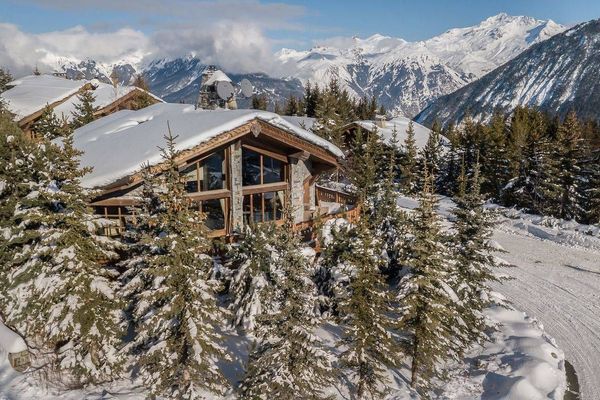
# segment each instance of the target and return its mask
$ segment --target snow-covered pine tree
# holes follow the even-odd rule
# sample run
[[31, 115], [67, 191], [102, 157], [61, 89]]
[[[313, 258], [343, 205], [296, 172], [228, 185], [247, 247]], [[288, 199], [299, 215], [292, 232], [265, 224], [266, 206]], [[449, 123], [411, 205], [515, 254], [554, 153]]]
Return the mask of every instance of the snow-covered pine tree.
[[557, 217], [565, 219], [578, 219], [583, 213], [581, 208], [582, 202], [582, 186], [581, 159], [583, 155], [581, 127], [574, 110], [567, 114], [565, 119], [558, 129], [555, 145], [553, 146], [552, 157], [557, 163], [557, 168], [555, 178], [557, 189], [557, 196], [554, 202], [556, 206], [554, 213]]
[[313, 270], [311, 260], [304, 255], [300, 239], [293, 230], [293, 214], [288, 200], [284, 209], [285, 225], [276, 229], [275, 236], [271, 250], [272, 263], [276, 266], [273, 272], [274, 285], [272, 290], [263, 292], [263, 301], [269, 303], [274, 310], [272, 314], [258, 316], [260, 327], [257, 331], [258, 335], [256, 343], [250, 353], [246, 374], [240, 386], [241, 399], [289, 399], [293, 398], [312, 399], [330, 398], [323, 392], [335, 382], [330, 356], [325, 350], [319, 338], [315, 335], [314, 331], [319, 321], [314, 312], [317, 301], [315, 285], [311, 278]]
[[486, 323], [483, 313], [484, 308], [488, 306], [490, 301], [490, 293], [489, 282], [499, 281], [492, 269], [499, 266], [493, 255], [494, 249], [489, 243], [492, 235], [495, 218], [493, 212], [484, 208], [484, 201], [480, 191], [480, 183], [479, 163], [477, 159], [471, 179], [467, 179], [464, 169], [459, 182], [459, 190], [455, 197], [456, 207], [452, 210], [455, 217], [454, 229], [456, 233], [453, 237], [454, 257], [457, 277], [455, 291], [461, 301], [460, 308], [461, 317], [467, 325], [458, 327], [463, 329], [471, 340], [480, 342], [486, 339], [484, 331]]
[[94, 93], [90, 90], [85, 90], [77, 96], [78, 102], [75, 106], [75, 111], [72, 112], [72, 119], [71, 124], [74, 130], [93, 121], [96, 119], [95, 113], [98, 109], [98, 107], [94, 106], [95, 98]]
[[29, 158], [32, 168], [32, 175], [20, 184], [29, 193], [18, 199], [12, 219], [13, 226], [20, 226], [20, 232], [10, 238], [9, 245], [12, 250], [9, 290], [14, 302], [6, 313], [7, 320], [26, 338], [29, 348], [36, 357], [34, 363], [56, 383], [61, 383], [70, 387], [81, 387], [89, 383], [100, 383], [115, 378], [120, 373], [123, 360], [119, 350], [123, 325], [121, 301], [116, 295], [117, 285], [116, 272], [108, 267], [116, 256], [113, 250], [117, 245], [114, 241], [96, 236], [93, 232], [93, 218], [88, 208], [88, 192], [81, 187], [80, 180], [89, 170], [79, 166], [80, 152], [73, 146], [73, 131], [64, 123], [58, 141], [49, 141], [57, 134], [52, 125], [47, 132], [37, 130], [38, 137]]
[[61, 136], [62, 130], [63, 132], [63, 127], [53, 110], [48, 104], [44, 108], [40, 117], [32, 126], [33, 137], [42, 137], [47, 140], [53, 140]]
[[222, 346], [223, 339], [218, 328], [225, 317], [216, 300], [217, 283], [211, 279], [212, 259], [207, 253], [210, 248], [201, 214], [192, 209], [191, 201], [185, 194], [185, 190], [177, 165], [177, 152], [175, 148], [175, 139], [170, 132], [165, 137], [168, 146], [161, 150], [165, 168], [161, 176], [159, 189], [160, 211], [155, 217], [155, 224], [146, 238], [152, 249], [146, 260], [148, 266], [142, 270], [152, 285], [137, 295], [135, 312], [136, 336], [133, 347], [137, 351], [139, 375], [154, 395], [183, 399], [211, 398], [225, 393], [229, 385], [216, 363], [229, 357]]
[[4, 315], [7, 308], [12, 302], [8, 297], [9, 279], [11, 275], [13, 265], [12, 260], [14, 254], [13, 250], [18, 251], [19, 247], [18, 243], [11, 243], [11, 238], [18, 236], [21, 230], [21, 226], [15, 226], [13, 218], [17, 202], [29, 193], [28, 189], [23, 183], [29, 181], [33, 171], [30, 158], [33, 148], [31, 142], [26, 140], [21, 130], [8, 113], [0, 112], [0, 157], [3, 161], [0, 165], [0, 318]]
[[508, 177], [509, 169], [506, 151], [506, 118], [501, 110], [495, 110], [489, 125], [485, 132], [481, 157], [486, 160], [481, 166], [481, 191], [498, 200], [502, 189], [508, 181]]
[[401, 268], [400, 259], [402, 248], [406, 233], [406, 215], [399, 207], [397, 203], [398, 187], [396, 180], [398, 165], [396, 154], [398, 143], [397, 130], [394, 125], [392, 135], [384, 153], [388, 153], [385, 159], [386, 163], [383, 179], [377, 183], [377, 193], [368, 199], [365, 210], [372, 228], [377, 236], [380, 238], [385, 252], [387, 256], [385, 265], [383, 271], [389, 279], [395, 279], [398, 275], [399, 269]]
[[411, 374], [411, 384], [423, 397], [428, 397], [429, 390], [433, 387], [433, 378], [444, 378], [443, 362], [449, 359], [458, 359], [465, 342], [462, 332], [457, 327], [464, 324], [459, 315], [459, 305], [460, 301], [452, 287], [456, 287], [456, 276], [450, 263], [451, 252], [446, 243], [439, 218], [436, 213], [437, 200], [432, 190], [432, 177], [428, 176], [419, 199], [419, 205], [411, 221], [413, 238], [408, 242], [404, 262], [408, 270], [397, 285], [397, 297], [399, 317], [399, 325], [410, 334], [404, 345], [405, 351], [412, 359]]
[[252, 334], [257, 324], [256, 317], [273, 313], [273, 304], [262, 302], [268, 295], [267, 293], [275, 283], [273, 274], [275, 266], [272, 257], [272, 242], [275, 235], [275, 229], [273, 225], [267, 224], [246, 227], [245, 235], [238, 245], [234, 245], [228, 255], [229, 265], [232, 270], [232, 275], [228, 290], [231, 301], [229, 308], [232, 313], [231, 325], [236, 328], [241, 328]]
[[415, 136], [414, 125], [411, 120], [406, 131], [407, 135], [403, 144], [404, 154], [404, 158], [402, 164], [402, 189], [408, 194], [414, 194], [417, 186], [418, 173], [417, 156], [417, 150]]
[[528, 130], [521, 135], [525, 135], [521, 146], [518, 151], [521, 156], [518, 169], [517, 175], [511, 179], [503, 190], [502, 195], [504, 204], [511, 206], [516, 205], [523, 208], [532, 213], [543, 213], [549, 210], [553, 203], [557, 193], [555, 161], [551, 155], [551, 144], [546, 133], [546, 127], [541, 113], [533, 110], [529, 112], [528, 123], [521, 119], [519, 125], [527, 124]]
[[600, 223], [600, 147], [594, 150], [592, 146], [588, 145], [581, 163], [583, 180], [582, 185], [582, 220], [589, 224]]
[[[432, 125], [432, 127], [427, 142], [420, 153], [419, 161], [419, 168], [421, 180], [424, 175], [423, 171], [426, 164], [428, 170], [427, 174], [433, 176], [439, 176], [442, 167], [443, 145], [441, 131], [441, 127], [437, 119]], [[422, 183], [420, 185], [422, 188]]]
[[354, 271], [350, 278], [346, 294], [339, 300], [339, 310], [341, 322], [344, 330], [338, 346], [345, 348], [341, 356], [341, 365], [350, 371], [349, 379], [352, 384], [352, 391], [355, 398], [362, 399], [368, 398], [375, 399], [382, 398], [389, 390], [386, 369], [399, 365], [399, 348], [398, 343], [392, 332], [394, 326], [394, 321], [391, 316], [392, 310], [391, 306], [392, 298], [380, 269], [382, 265], [382, 246], [379, 240], [368, 227], [368, 223], [363, 216], [356, 226], [348, 227], [347, 235], [352, 238], [345, 252], [340, 254], [339, 263]]
[[350, 145], [351, 149], [351, 154], [348, 158], [346, 169], [346, 173], [348, 178], [354, 187], [358, 198], [358, 203], [364, 203], [366, 199], [372, 196], [376, 193], [376, 188], [377, 175], [380, 167], [382, 152], [382, 147], [376, 130], [370, 133], [358, 128]]
[[460, 146], [460, 131], [451, 123], [446, 130], [446, 137], [448, 138], [450, 145], [448, 150], [445, 154], [443, 159], [444, 171], [443, 175], [440, 180], [441, 192], [447, 195], [452, 195], [456, 190], [456, 183], [460, 173], [462, 154]]

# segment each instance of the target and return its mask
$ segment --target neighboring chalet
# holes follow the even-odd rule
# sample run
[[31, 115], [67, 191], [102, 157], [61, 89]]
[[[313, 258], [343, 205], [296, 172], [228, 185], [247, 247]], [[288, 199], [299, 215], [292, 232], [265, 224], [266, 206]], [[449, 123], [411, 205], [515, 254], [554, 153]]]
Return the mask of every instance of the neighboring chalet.
[[[389, 145], [394, 129], [396, 129], [397, 135], [398, 145], [402, 146], [407, 136], [406, 132], [411, 119], [404, 117], [396, 117], [388, 120], [383, 118], [375, 120], [361, 120], [353, 122], [347, 125], [345, 129], [345, 138], [346, 142], [351, 141], [358, 129], [371, 134], [376, 132], [380, 138], [384, 143]], [[424, 126], [418, 123], [413, 121], [413, 125], [415, 133], [416, 148], [421, 149], [424, 147], [429, 137], [431, 130]], [[445, 138], [441, 139], [446, 142]]]
[[137, 111], [124, 110], [95, 121], [75, 131], [75, 146], [83, 151], [82, 166], [93, 167], [93, 171], [81, 180], [84, 187], [99, 190], [99, 194], [91, 203], [98, 215], [115, 220], [115, 224], [108, 227], [108, 234], [119, 234], [127, 223], [135, 219], [130, 207], [139, 201], [142, 183], [141, 165], [149, 163], [156, 174], [161, 173], [162, 163], [159, 147], [164, 147], [168, 125], [176, 140], [180, 167], [189, 197], [194, 200], [198, 210], [206, 215], [205, 223], [212, 231], [212, 236], [231, 236], [246, 224], [282, 221], [282, 208], [289, 192], [296, 224], [310, 224], [318, 213], [325, 213], [332, 208], [330, 202], [317, 202], [319, 188], [314, 184], [321, 173], [335, 171], [343, 154], [340, 149], [313, 133], [292, 124], [275, 113], [253, 110], [204, 110], [182, 104], [156, 104]]
[[1, 98], [5, 100], [9, 111], [15, 115], [15, 120], [23, 131], [30, 137], [36, 136], [31, 128], [40, 116], [47, 104], [53, 108], [58, 118], [65, 118], [69, 121], [78, 101], [77, 96], [84, 91], [89, 90], [94, 92], [95, 100], [94, 105], [99, 108], [95, 115], [99, 117], [108, 115], [116, 111], [126, 109], [137, 109], [144, 105], [163, 102], [161, 99], [142, 89], [132, 86], [115, 86], [101, 82], [95, 79], [89, 81], [85, 80], [73, 80], [51, 75], [31, 75], [13, 81], [8, 84], [9, 89], [0, 94]]

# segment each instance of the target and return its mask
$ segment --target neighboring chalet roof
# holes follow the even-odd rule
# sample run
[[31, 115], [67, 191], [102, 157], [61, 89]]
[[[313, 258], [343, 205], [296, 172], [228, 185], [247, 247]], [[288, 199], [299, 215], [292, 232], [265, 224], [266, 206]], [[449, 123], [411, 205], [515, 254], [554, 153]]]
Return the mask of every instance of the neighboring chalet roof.
[[167, 132], [167, 123], [169, 123], [172, 134], [177, 136], [177, 150], [186, 150], [231, 131], [253, 120], [263, 121], [324, 150], [335, 158], [343, 157], [342, 151], [330, 142], [308, 131], [295, 126], [276, 114], [264, 111], [250, 110], [202, 110], [190, 105], [159, 103], [137, 111], [123, 110], [99, 119], [75, 131], [75, 146], [84, 152], [81, 159], [82, 166], [93, 167], [93, 171], [82, 179], [82, 184], [86, 187], [102, 187], [140, 171], [141, 165], [147, 163], [155, 165], [161, 162], [159, 147], [165, 147], [164, 136]]
[[[377, 129], [378, 134], [385, 143], [389, 144], [391, 139], [394, 127], [396, 127], [399, 145], [402, 145], [407, 136], [406, 133], [410, 119], [405, 117], [397, 117], [390, 120], [385, 121], [385, 127], [378, 126], [376, 121], [366, 120], [354, 121], [350, 126], [355, 125], [372, 132]], [[416, 146], [420, 149], [424, 147], [431, 131], [426, 127], [418, 123], [413, 121], [413, 127], [414, 125]], [[443, 137], [442, 140], [447, 141]]]
[[[127, 94], [135, 90], [143, 90], [133, 86], [114, 86], [95, 80], [90, 81], [84, 80], [72, 80], [51, 75], [31, 75], [13, 81], [8, 84], [11, 88], [3, 92], [0, 96], [6, 101], [9, 111], [15, 114], [15, 120], [20, 121], [40, 111], [48, 104], [60, 103], [55, 106], [55, 112], [58, 118], [63, 116], [70, 120], [71, 112], [75, 110], [75, 105], [79, 102], [76, 95], [87, 85], [91, 88], [95, 88], [93, 91], [96, 98], [94, 105], [100, 109], [106, 107]], [[162, 102], [162, 100], [150, 93], [146, 92], [151, 96]]]
[[316, 119], [316, 118], [309, 117], [303, 116], [282, 116], [282, 118], [294, 125], [300, 128], [301, 128], [312, 131], [312, 129], [315, 123]]

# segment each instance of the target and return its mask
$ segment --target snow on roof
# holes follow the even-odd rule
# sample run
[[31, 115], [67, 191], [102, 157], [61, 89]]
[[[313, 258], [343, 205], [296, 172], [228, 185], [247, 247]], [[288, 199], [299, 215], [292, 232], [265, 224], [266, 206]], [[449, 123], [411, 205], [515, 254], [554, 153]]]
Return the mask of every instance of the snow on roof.
[[[92, 83], [95, 88], [93, 92], [95, 99], [94, 105], [99, 108], [103, 108], [136, 89], [143, 90], [132, 86], [115, 86], [94, 80], [90, 81], [84, 80], [74, 80], [48, 75], [32, 75], [14, 81], [8, 84], [14, 87], [0, 94], [7, 101], [9, 110], [16, 115], [16, 119], [20, 120], [42, 109], [48, 104], [68, 99], [54, 108], [57, 118], [65, 118], [70, 121], [76, 104], [80, 102], [75, 94], [87, 83]], [[162, 102], [161, 99], [147, 92], [151, 96]]]
[[219, 81], [223, 81], [232, 82], [230, 78], [222, 71], [220, 70], [216, 70], [206, 82], [205, 85], [209, 86], [210, 85], [214, 83]]
[[158, 147], [164, 147], [165, 143], [164, 136], [167, 132], [167, 121], [170, 125], [173, 135], [178, 135], [176, 146], [177, 150], [186, 150], [255, 119], [265, 121], [326, 150], [338, 157], [343, 157], [342, 151], [330, 142], [310, 132], [295, 126], [274, 113], [254, 110], [201, 110], [189, 105], [160, 103], [137, 111], [123, 110], [99, 119], [75, 131], [75, 146], [84, 152], [81, 159], [82, 167], [93, 167], [93, 171], [82, 179], [83, 186], [91, 188], [103, 186], [139, 171], [142, 164], [147, 163], [154, 165], [162, 162]]
[[20, 120], [42, 109], [46, 104], [50, 104], [64, 99], [78, 92], [87, 81], [78, 81], [57, 77], [50, 75], [33, 75], [12, 81], [7, 86], [15, 86], [3, 92], [1, 96], [7, 103], [8, 110], [15, 114], [17, 120]]
[[[404, 141], [407, 136], [406, 132], [410, 121], [410, 119], [405, 117], [396, 117], [391, 120], [385, 121], [385, 127], [377, 126], [375, 121], [365, 120], [355, 121], [356, 124], [367, 130], [372, 131], [376, 128], [379, 135], [385, 143], [389, 144], [395, 127], [397, 131], [397, 138], [399, 145], [403, 145]], [[426, 144], [430, 134], [431, 130], [424, 126], [418, 123], [413, 121], [416, 145], [418, 149], [422, 149]], [[446, 139], [441, 138], [445, 143]]]
[[27, 350], [27, 347], [22, 337], [17, 334], [7, 327], [0, 321], [0, 353], [18, 353]]
[[303, 116], [282, 116], [283, 119], [300, 128], [302, 128], [308, 130], [312, 130], [313, 127], [316, 120], [316, 118], [309, 117]]

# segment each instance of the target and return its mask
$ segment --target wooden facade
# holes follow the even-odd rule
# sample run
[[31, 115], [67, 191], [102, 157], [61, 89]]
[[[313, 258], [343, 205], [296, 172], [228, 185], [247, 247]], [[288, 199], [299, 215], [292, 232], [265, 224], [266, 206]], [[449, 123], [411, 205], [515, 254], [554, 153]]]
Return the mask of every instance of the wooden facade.
[[[338, 168], [338, 161], [335, 155], [324, 148], [305, 140], [263, 120], [254, 119], [249, 122], [214, 137], [190, 149], [180, 152], [177, 161], [189, 198], [193, 200], [195, 209], [204, 214], [206, 224], [214, 237], [230, 237], [241, 231], [242, 227], [249, 224], [269, 222], [280, 223], [283, 217], [282, 209], [286, 201], [291, 201], [295, 222], [299, 227], [308, 226], [317, 214], [324, 212], [319, 206], [321, 202], [339, 201], [345, 205], [345, 209], [353, 207], [349, 196], [336, 197], [330, 189], [319, 188], [315, 183], [319, 174]], [[128, 223], [136, 224], [132, 209], [140, 195], [142, 183], [142, 174], [138, 172], [100, 188], [102, 193], [91, 202], [96, 214], [114, 222], [105, 226], [105, 235], [120, 235]], [[160, 174], [166, 166], [161, 164], [150, 167], [153, 174]]]

